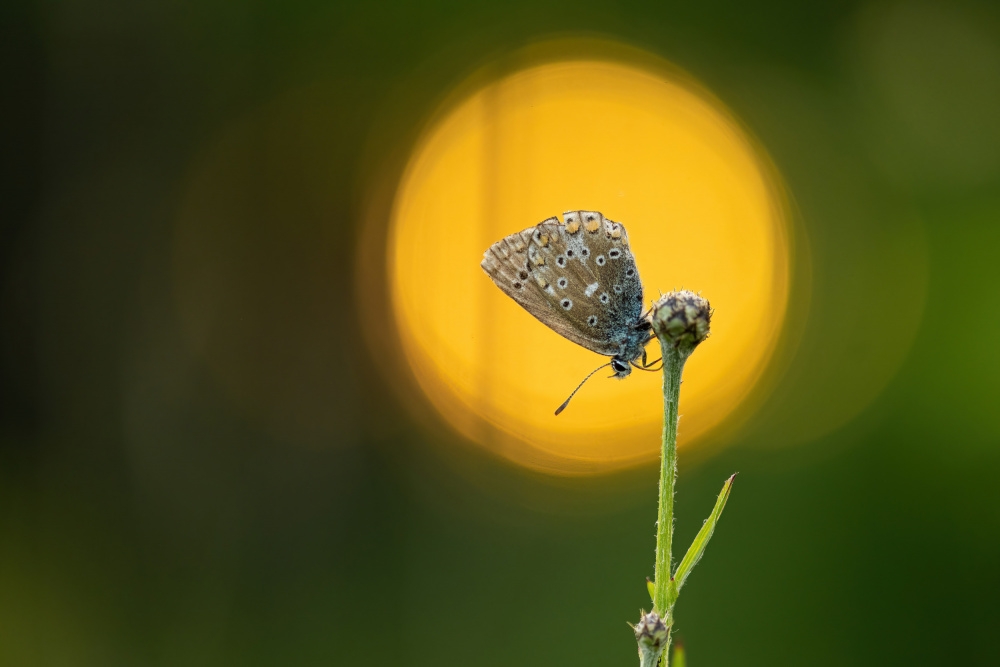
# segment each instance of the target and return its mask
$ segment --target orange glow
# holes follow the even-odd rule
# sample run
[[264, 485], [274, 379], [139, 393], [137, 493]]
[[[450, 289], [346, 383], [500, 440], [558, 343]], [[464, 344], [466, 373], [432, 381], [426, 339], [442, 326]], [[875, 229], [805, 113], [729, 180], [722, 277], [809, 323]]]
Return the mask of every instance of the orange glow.
[[[626, 226], [648, 302], [662, 291], [684, 288], [702, 291], [716, 310], [712, 335], [687, 364], [681, 402], [681, 447], [689, 447], [729, 415], [757, 382], [770, 357], [785, 314], [789, 265], [785, 201], [763, 158], [718, 101], [665, 66], [640, 67], [594, 59], [551, 62], [528, 67], [486, 85], [443, 113], [418, 143], [398, 189], [392, 213], [387, 262], [390, 294], [400, 344], [421, 389], [446, 420], [469, 440], [523, 466], [560, 474], [598, 473], [635, 465], [658, 455], [662, 400], [660, 374], [638, 372], [621, 382], [594, 376], [558, 418], [552, 412], [587, 373], [607, 360], [550, 331], [495, 287], [479, 266], [484, 251], [496, 240], [571, 209], [595, 210]], [[659, 356], [656, 342], [647, 348], [653, 360]]]

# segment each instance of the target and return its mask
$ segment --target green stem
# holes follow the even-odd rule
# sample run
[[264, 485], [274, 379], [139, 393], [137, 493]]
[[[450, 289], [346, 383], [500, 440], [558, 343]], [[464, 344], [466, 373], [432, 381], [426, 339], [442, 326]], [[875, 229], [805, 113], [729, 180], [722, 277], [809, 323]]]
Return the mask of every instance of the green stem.
[[[689, 291], [679, 291], [665, 294], [653, 304], [650, 325], [660, 343], [662, 354], [664, 411], [656, 544], [655, 577], [652, 585], [653, 611], [641, 618], [641, 625], [636, 626], [636, 638], [642, 655], [644, 647], [655, 646], [663, 649], [660, 667], [667, 667], [673, 618], [673, 608], [678, 596], [679, 582], [675, 582], [672, 573], [673, 501], [677, 472], [676, 443], [679, 414], [678, 410], [682, 371], [686, 360], [697, 346], [706, 339], [710, 331], [711, 307], [707, 300]], [[682, 561], [688, 566], [680, 573], [685, 575], [701, 555], [714, 527], [714, 523], [700, 532], [689, 558]], [[716, 522], [731, 486], [731, 478], [724, 489], [712, 518]], [[644, 666], [650, 659], [644, 654], [641, 659]]]
[[[660, 339], [663, 361], [663, 385], [664, 415], [659, 492], [653, 608], [663, 618], [669, 629], [672, 625], [672, 607], [676, 598], [675, 589], [671, 585], [671, 566], [674, 490], [677, 472], [676, 447], [679, 396], [682, 371], [686, 357], [669, 341]], [[669, 634], [667, 646], [669, 649]]]
[[668, 667], [669, 661], [669, 656], [671, 640], [671, 634], [672, 626], [668, 625], [666, 643], [665, 641], [664, 647], [659, 664], [663, 667]]
[[661, 656], [665, 655], [666, 650], [658, 652], [653, 650], [640, 650], [640, 667], [657, 667], [660, 661]]

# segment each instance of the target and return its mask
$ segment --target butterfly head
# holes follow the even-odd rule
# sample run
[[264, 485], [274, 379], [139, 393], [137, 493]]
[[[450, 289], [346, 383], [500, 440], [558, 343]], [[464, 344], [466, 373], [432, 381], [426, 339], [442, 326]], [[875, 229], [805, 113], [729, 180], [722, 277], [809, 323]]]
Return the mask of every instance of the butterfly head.
[[631, 372], [631, 367], [630, 362], [618, 356], [616, 356], [611, 359], [610, 363], [611, 367], [614, 372], [614, 377], [621, 379], [627, 377]]
[[644, 367], [646, 357], [645, 350], [646, 344], [652, 340], [650, 321], [641, 316], [628, 326], [624, 337], [624, 341], [617, 354], [613, 355], [610, 364], [616, 378], [622, 379], [630, 375], [632, 366], [638, 364], [639, 360], [643, 360], [643, 364], [640, 368]]

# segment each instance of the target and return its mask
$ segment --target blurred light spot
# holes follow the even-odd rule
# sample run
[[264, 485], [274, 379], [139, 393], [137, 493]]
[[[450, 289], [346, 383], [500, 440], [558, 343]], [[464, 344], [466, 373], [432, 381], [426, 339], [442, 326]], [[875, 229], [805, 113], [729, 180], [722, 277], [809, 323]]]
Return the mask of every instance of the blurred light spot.
[[591, 59], [555, 61], [525, 67], [480, 87], [437, 118], [418, 143], [396, 193], [387, 250], [388, 286], [400, 345], [420, 387], [440, 414], [466, 438], [524, 466], [556, 473], [594, 473], [631, 466], [657, 456], [662, 411], [659, 373], [635, 373], [624, 382], [592, 379], [559, 418], [552, 412], [589, 371], [608, 360], [565, 340], [535, 319], [493, 285], [479, 266], [483, 252], [496, 240], [570, 209], [594, 209], [627, 226], [648, 300], [669, 289], [686, 288], [702, 291], [716, 310], [712, 336], [687, 365], [682, 400], [681, 445], [689, 446], [731, 414], [756, 384], [771, 356], [784, 319], [789, 281], [788, 230], [784, 195], [766, 158], [716, 99], [666, 63], [646, 56], [641, 66]]

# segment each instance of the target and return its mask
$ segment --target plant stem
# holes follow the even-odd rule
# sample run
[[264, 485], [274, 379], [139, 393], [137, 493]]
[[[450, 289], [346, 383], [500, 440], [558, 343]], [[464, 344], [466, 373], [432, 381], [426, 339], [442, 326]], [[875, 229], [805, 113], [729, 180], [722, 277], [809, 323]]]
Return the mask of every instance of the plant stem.
[[659, 664], [662, 653], [660, 653], [653, 651], [647, 651], [643, 652], [640, 652], [640, 667], [655, 667]]
[[[673, 502], [677, 472], [676, 450], [679, 398], [682, 372], [686, 360], [694, 350], [709, 335], [712, 310], [708, 301], [696, 294], [683, 290], [662, 295], [653, 305], [649, 324], [660, 343], [662, 354], [664, 412], [657, 526], [655, 574], [652, 590], [654, 610], [640, 619], [640, 625], [635, 626], [642, 666], [652, 661], [647, 649], [662, 650], [661, 667], [666, 667], [669, 661], [670, 636], [673, 623], [673, 608], [679, 593], [679, 584], [675, 583], [672, 573]], [[730, 477], [712, 515], [713, 524], [701, 531], [682, 563], [686, 568], [680, 573], [685, 576], [701, 555], [724, 505], [732, 481]]]
[[[663, 388], [664, 414], [659, 491], [654, 588], [654, 610], [663, 618], [669, 629], [672, 625], [672, 609], [674, 600], [670, 590], [674, 491], [677, 472], [676, 455], [677, 426], [679, 417], [678, 406], [682, 371], [687, 355], [683, 355], [671, 341], [660, 338], [663, 361]], [[666, 649], [669, 650], [669, 635]]]

